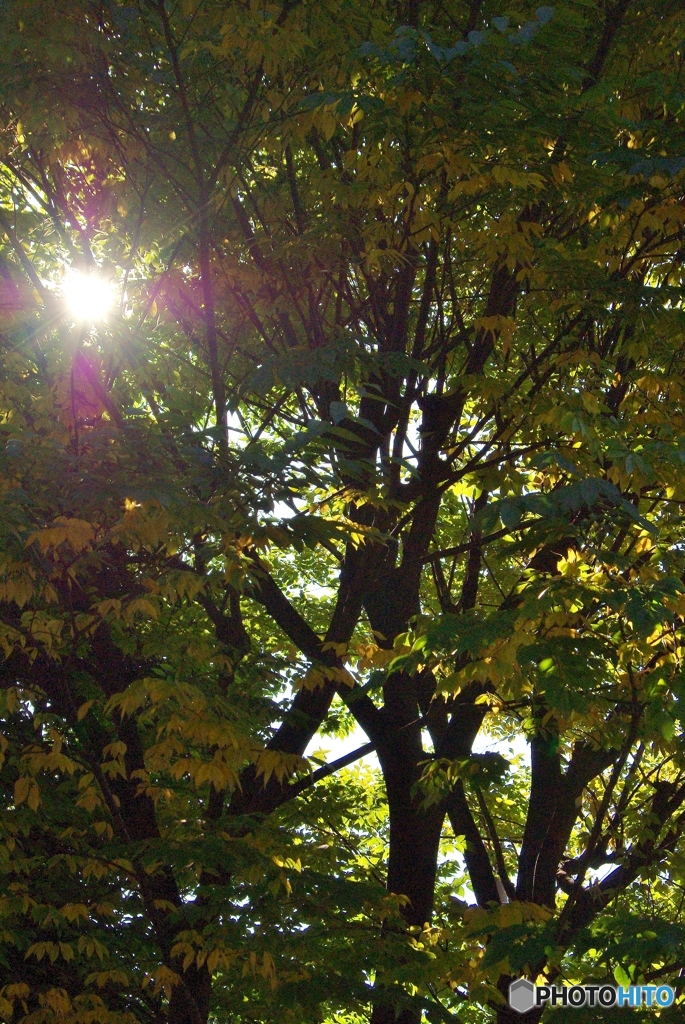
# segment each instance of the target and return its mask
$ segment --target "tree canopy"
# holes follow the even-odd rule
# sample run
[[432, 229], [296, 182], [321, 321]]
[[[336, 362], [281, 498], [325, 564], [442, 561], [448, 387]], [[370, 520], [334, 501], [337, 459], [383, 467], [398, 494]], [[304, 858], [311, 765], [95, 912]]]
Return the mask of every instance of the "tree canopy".
[[[521, 1017], [506, 1005], [511, 977], [674, 984], [685, 970], [685, 521], [685, 156], [685, 12], [679, 0], [557, 0], [554, 6], [490, 0], [61, 0], [10, 0], [0, 7], [0, 1014], [8, 1024], [421, 1024], [541, 1021], [539, 1009]], [[610, 1022], [613, 1011], [594, 1008], [583, 1019]], [[680, 1020], [677, 1006], [658, 1012], [663, 1022]]]

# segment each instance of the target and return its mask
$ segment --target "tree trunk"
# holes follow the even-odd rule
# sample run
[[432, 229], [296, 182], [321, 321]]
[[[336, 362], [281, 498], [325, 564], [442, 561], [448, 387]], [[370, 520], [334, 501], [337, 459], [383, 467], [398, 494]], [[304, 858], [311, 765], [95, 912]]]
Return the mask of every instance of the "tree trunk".
[[204, 965], [200, 968], [193, 964], [182, 974], [183, 984], [176, 985], [173, 990], [169, 1001], [168, 1016], [168, 1024], [206, 1024], [209, 1016], [211, 989], [211, 979], [209, 973]]
[[[387, 886], [389, 892], [406, 896], [410, 901], [403, 909], [403, 916], [410, 927], [421, 928], [432, 919], [438, 853], [444, 812], [441, 804], [422, 809], [420, 797], [412, 796], [412, 790], [421, 773], [420, 761], [425, 757], [422, 747], [420, 724], [391, 729], [388, 742], [379, 744], [377, 748], [387, 792], [390, 828]], [[409, 1007], [396, 1006], [394, 1002], [384, 1000], [374, 1006], [371, 1024], [419, 1024], [420, 1013]], [[395, 708], [415, 685], [414, 679], [399, 672], [392, 684], [395, 688], [394, 701]]]

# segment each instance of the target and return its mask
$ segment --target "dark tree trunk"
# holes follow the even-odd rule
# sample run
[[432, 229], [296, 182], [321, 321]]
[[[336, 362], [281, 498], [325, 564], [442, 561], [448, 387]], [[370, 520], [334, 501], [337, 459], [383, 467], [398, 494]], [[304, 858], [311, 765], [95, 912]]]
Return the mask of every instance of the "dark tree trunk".
[[168, 1024], [206, 1024], [209, 1016], [211, 989], [211, 978], [204, 964], [200, 969], [193, 965], [182, 973], [183, 984], [178, 985], [173, 989], [169, 1003], [168, 1014]]
[[395, 749], [392, 753], [393, 766], [385, 775], [389, 807], [390, 833], [387, 885], [389, 892], [406, 895], [410, 901], [403, 914], [409, 925], [419, 927], [429, 922], [432, 916], [438, 852], [444, 811], [441, 805], [422, 810], [417, 799], [412, 799], [411, 791], [419, 773], [416, 762], [403, 762], [403, 751]]
[[[425, 808], [421, 806], [421, 796], [412, 791], [422, 772], [421, 762], [425, 757], [421, 742], [421, 727], [418, 721], [418, 679], [403, 673], [397, 673], [387, 684], [384, 713], [386, 728], [386, 740], [376, 745], [385, 782], [388, 801], [390, 829], [387, 886], [389, 892], [406, 896], [410, 902], [403, 908], [403, 916], [409, 926], [419, 928], [430, 922], [432, 917], [438, 853], [445, 808], [440, 804]], [[396, 1006], [388, 999], [378, 1003], [373, 1009], [372, 1024], [417, 1024], [421, 1016], [413, 1008]]]

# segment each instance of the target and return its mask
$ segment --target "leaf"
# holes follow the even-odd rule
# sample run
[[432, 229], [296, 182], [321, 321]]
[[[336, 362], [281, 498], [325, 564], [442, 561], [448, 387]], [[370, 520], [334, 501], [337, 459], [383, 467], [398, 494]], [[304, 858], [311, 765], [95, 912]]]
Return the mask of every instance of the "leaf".
[[630, 976], [624, 968], [618, 965], [614, 969], [613, 974], [615, 981], [616, 979], [617, 984], [628, 988], [633, 983]]
[[94, 702], [94, 698], [80, 705], [77, 710], [77, 721], [82, 721], [88, 713]]
[[135, 598], [126, 605], [124, 609], [124, 616], [129, 623], [136, 615], [140, 615], [154, 619], [158, 618], [159, 612], [158, 607], [154, 600], [149, 598]]
[[14, 790], [14, 801], [17, 806], [26, 800], [28, 796], [31, 781], [29, 777], [25, 776], [20, 776], [15, 783]]
[[507, 527], [512, 529], [519, 525], [522, 515], [523, 510], [520, 503], [516, 500], [504, 500], [499, 507], [499, 514], [503, 524]]
[[31, 810], [36, 811], [40, 805], [41, 801], [40, 791], [35, 779], [29, 776], [20, 776], [15, 783], [14, 790], [14, 802], [17, 807], [22, 803], [26, 802]]
[[42, 552], [47, 552], [56, 548], [66, 542], [78, 553], [91, 547], [95, 536], [95, 529], [91, 523], [83, 520], [71, 517], [59, 516], [55, 519], [53, 527], [31, 533], [26, 541], [26, 547], [37, 543]]
[[91, 973], [86, 976], [84, 984], [89, 985], [95, 985], [99, 988], [104, 988], [109, 985], [117, 985], [125, 988], [129, 983], [129, 976], [125, 971], [117, 969], [112, 970], [100, 971]]
[[81, 917], [84, 921], [88, 920], [89, 914], [88, 908], [83, 904], [66, 904], [61, 909], [61, 913], [67, 920], [71, 922], [79, 920]]
[[518, 35], [519, 39], [525, 42], [530, 42], [538, 32], [540, 27], [540, 22], [530, 22], [526, 23], [519, 28]]
[[336, 425], [340, 423], [350, 416], [347, 404], [344, 402], [333, 401], [329, 406], [331, 418]]
[[[225, 3], [216, 0], [155, 4], [54, 5], [25, 0], [3, 6], [0, 54], [5, 161], [0, 179], [0, 692], [2, 783], [11, 789], [0, 807], [0, 1005], [7, 1020], [112, 1024], [171, 1012], [202, 974], [212, 1014], [268, 1022], [355, 1021], [375, 999], [377, 1017], [479, 1020], [505, 1014], [502, 976], [533, 972], [563, 981], [597, 979], [621, 964], [629, 978], [674, 978], [685, 958], [683, 792], [685, 761], [685, 372], [682, 4], [632, 4], [621, 32], [598, 3], [555, 0], [555, 7], [481, 5], [486, 19], [468, 26], [464, 0], [422, 6], [419, 28], [405, 25], [406, 4]], [[116, 301], [105, 320], [74, 324], [61, 301], [65, 265], [83, 257], [116, 283]], [[585, 927], [563, 929], [573, 867], [588, 867]], [[613, 32], [601, 76], [587, 88], [588, 51]], [[550, 904], [501, 903], [506, 875]], [[345, 764], [364, 743], [367, 727], [379, 753]]]
[[544, 5], [535, 10], [536, 17], [541, 24], [544, 25], [551, 21], [555, 14], [555, 10], [554, 6]]

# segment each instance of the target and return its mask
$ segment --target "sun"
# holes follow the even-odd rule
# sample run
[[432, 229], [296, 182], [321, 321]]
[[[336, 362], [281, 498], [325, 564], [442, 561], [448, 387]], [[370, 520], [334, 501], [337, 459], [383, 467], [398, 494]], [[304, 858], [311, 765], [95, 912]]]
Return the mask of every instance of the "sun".
[[104, 319], [114, 304], [114, 292], [112, 283], [96, 273], [80, 272], [71, 272], [64, 280], [61, 291], [68, 311], [77, 323], [92, 324]]

